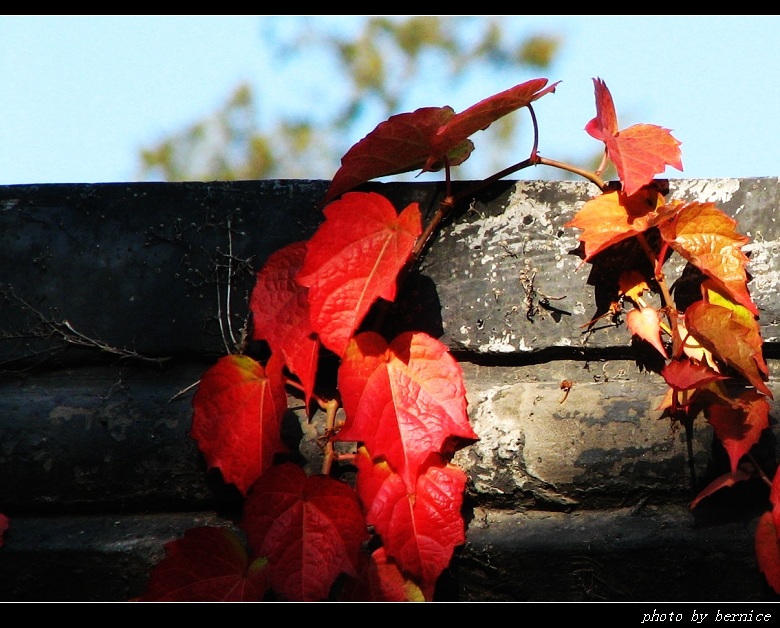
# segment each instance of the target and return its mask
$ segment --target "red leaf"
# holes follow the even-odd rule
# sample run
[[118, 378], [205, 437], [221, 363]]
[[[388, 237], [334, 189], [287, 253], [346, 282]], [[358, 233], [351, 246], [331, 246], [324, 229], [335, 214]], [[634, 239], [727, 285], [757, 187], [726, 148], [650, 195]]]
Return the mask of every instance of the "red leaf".
[[531, 80], [492, 96], [451, 117], [446, 123], [439, 128], [433, 138], [429, 156], [423, 169], [425, 171], [433, 169], [434, 164], [439, 161], [477, 131], [485, 129], [498, 119], [516, 110], [527, 106], [544, 95], [555, 91], [558, 82], [545, 88], [548, 80], [544, 78]]
[[253, 339], [267, 341], [272, 352], [282, 354], [288, 369], [300, 379], [303, 388], [307, 407], [309, 407], [315, 384], [319, 346], [319, 340], [315, 337], [309, 318], [308, 289], [296, 282], [295, 277], [302, 267], [307, 248], [304, 241], [286, 246], [272, 254], [258, 273], [256, 283], [250, 297], [250, 308], [253, 318]]
[[265, 368], [251, 358], [243, 355], [231, 355], [223, 357], [203, 375], [193, 401], [194, 412], [191, 432], [210, 468], [219, 468], [225, 481], [234, 484], [244, 495], [258, 477], [272, 465], [274, 454], [287, 451], [280, 437], [281, 420], [287, 408], [287, 399], [281, 369], [281, 360], [273, 355]]
[[334, 582], [340, 573], [355, 576], [361, 544], [368, 539], [365, 521], [355, 491], [344, 483], [322, 475], [307, 477], [301, 468], [291, 463], [285, 463], [266, 472], [250, 491], [245, 504], [241, 526], [245, 531], [254, 556], [268, 557], [269, 585], [275, 592], [290, 601], [317, 601], [326, 599]]
[[242, 543], [230, 529], [213, 527], [203, 527], [187, 530], [183, 538], [167, 543], [165, 547], [166, 557], [152, 569], [145, 593], [137, 600], [148, 602], [224, 602], [261, 601], [267, 588], [267, 561], [259, 558], [250, 564], [246, 549]]
[[416, 203], [409, 205], [399, 216], [387, 198], [375, 193], [352, 192], [333, 202], [324, 210], [326, 219], [308, 243], [305, 262], [296, 279], [303, 285], [309, 287], [310, 316], [313, 327], [326, 347], [341, 357], [349, 340], [371, 306], [379, 297], [392, 302], [396, 295], [398, 274], [406, 262], [422, 229], [420, 212]]
[[655, 175], [664, 172], [667, 165], [682, 171], [683, 169], [679, 147], [681, 143], [672, 136], [669, 130], [655, 125], [643, 124], [634, 125], [622, 131], [618, 130], [617, 117], [612, 97], [604, 81], [600, 79], [593, 79], [595, 87], [596, 107], [597, 115], [584, 128], [594, 138], [605, 143], [607, 155], [615, 166], [619, 177], [623, 184], [623, 191], [630, 196], [652, 181]]
[[774, 523], [776, 528], [780, 529], [780, 474], [776, 469], [770, 492], [770, 502], [773, 507], [772, 511]]
[[[398, 114], [381, 123], [370, 133], [351, 148], [341, 160], [341, 166], [334, 176], [323, 201], [326, 204], [340, 195], [369, 180], [380, 177], [419, 169], [424, 166], [430, 153], [432, 140], [436, 132], [454, 115], [454, 111], [450, 106], [421, 108], [413, 112]], [[450, 165], [457, 165], [465, 160], [474, 147], [469, 141], [468, 144], [459, 148], [463, 156]]]
[[737, 222], [717, 209], [713, 203], [696, 203], [680, 204], [674, 218], [659, 225], [662, 237], [676, 251], [714, 281], [738, 303], [750, 310], [753, 315], [758, 315], [758, 310], [751, 298], [747, 288], [747, 274], [745, 270], [749, 260], [742, 251], [742, 247], [750, 239], [734, 231]]
[[374, 458], [384, 457], [403, 476], [411, 491], [415, 485], [418, 469], [433, 452], [450, 453], [461, 440], [473, 440], [477, 438], [469, 423], [466, 398], [461, 369], [442, 343], [422, 333], [405, 333], [398, 336], [389, 347], [381, 336], [373, 332], [364, 332], [355, 337], [350, 344], [339, 369], [338, 383], [347, 420], [335, 440], [364, 442]]
[[603, 80], [599, 79], [593, 79], [595, 88], [596, 116], [587, 123], [585, 129], [593, 138], [606, 143], [609, 138], [615, 136], [619, 131], [616, 111], [612, 97]]
[[739, 461], [759, 439], [762, 432], [769, 427], [769, 404], [764, 396], [751, 390], [742, 394], [732, 406], [720, 403], [712, 403], [707, 410], [707, 417], [709, 422], [713, 427], [717, 438], [721, 441], [729, 456], [732, 473], [736, 473]]
[[764, 574], [768, 583], [776, 593], [780, 594], [780, 543], [771, 512], [766, 512], [759, 519], [755, 534], [755, 549], [760, 571]]
[[695, 508], [701, 500], [709, 496], [722, 488], [730, 487], [741, 481], [749, 480], [752, 476], [743, 470], [738, 468], [736, 471], [724, 474], [714, 480], [703, 490], [699, 494], [690, 504], [691, 509]]
[[662, 368], [661, 374], [669, 385], [673, 388], [679, 391], [683, 391], [693, 389], [704, 385], [710, 382], [718, 380], [726, 379], [726, 377], [703, 364], [698, 364], [694, 363], [689, 360], [672, 360]]
[[372, 464], [368, 456], [358, 456], [357, 490], [366, 510], [366, 519], [380, 536], [388, 556], [399, 565], [400, 569], [419, 584], [427, 599], [431, 599], [435, 585], [442, 571], [448, 567], [455, 548], [465, 542], [465, 528], [461, 510], [466, 477], [462, 470], [441, 460], [430, 466], [419, 477], [413, 491], [409, 491], [405, 482], [387, 463]]
[[464, 162], [473, 150], [473, 144], [468, 137], [511, 112], [528, 105], [547, 93], [554, 92], [557, 83], [544, 89], [548, 79], [540, 78], [516, 86], [486, 99], [456, 115], [450, 106], [421, 108], [413, 112], [394, 115], [380, 124], [345, 154], [322, 203], [327, 203], [360, 184], [375, 178], [420, 169], [424, 171], [439, 170], [446, 155], [450, 166], [456, 166]]

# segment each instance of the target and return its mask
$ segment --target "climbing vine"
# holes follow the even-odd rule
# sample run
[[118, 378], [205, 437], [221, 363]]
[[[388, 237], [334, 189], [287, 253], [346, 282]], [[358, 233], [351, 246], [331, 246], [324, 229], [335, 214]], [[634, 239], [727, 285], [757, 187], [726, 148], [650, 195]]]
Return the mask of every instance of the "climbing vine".
[[[774, 469], [759, 469], [750, 452], [769, 423], [768, 372], [756, 308], [748, 288], [746, 238], [714, 203], [673, 200], [654, 177], [671, 167], [682, 170], [680, 144], [666, 128], [642, 123], [620, 130], [611, 94], [603, 80], [595, 79], [596, 114], [584, 129], [604, 146], [604, 161], [593, 172], [540, 155], [534, 104], [559, 86], [539, 77], [492, 96], [457, 114], [449, 107], [429, 107], [389, 117], [346, 153], [320, 205], [324, 218], [313, 237], [275, 251], [258, 271], [250, 300], [251, 330], [247, 343], [217, 361], [203, 375], [195, 395], [191, 433], [208, 463], [241, 492], [245, 503], [236, 530], [225, 527], [195, 528], [166, 545], [166, 556], [152, 571], [143, 600], [367, 600], [376, 601], [434, 600], [437, 581], [466, 537], [462, 506], [467, 477], [452, 461], [454, 453], [479, 439], [469, 422], [462, 368], [439, 340], [414, 328], [392, 335], [387, 310], [449, 213], [483, 186], [533, 165], [565, 169], [594, 183], [601, 193], [587, 201], [566, 226], [579, 231], [581, 264], [602, 264], [606, 253], [629, 240], [641, 249], [643, 259], [612, 269], [619, 281], [600, 316], [625, 317], [629, 333], [658, 352], [658, 372], [669, 387], [659, 413], [687, 427], [701, 418], [709, 423], [730, 457], [730, 470], [697, 495], [692, 507], [723, 487], [756, 477], [770, 485], [770, 510], [760, 518], [755, 543], [759, 566], [774, 590], [780, 592], [780, 481]], [[534, 133], [528, 157], [457, 195], [450, 188], [452, 169], [467, 160], [475, 147], [471, 137], [497, 120], [523, 108], [529, 113]], [[357, 189], [374, 178], [409, 171], [444, 171], [445, 198], [426, 223], [417, 202], [398, 209], [382, 195]], [[322, 412], [326, 424], [316, 473], [306, 473], [306, 462], [285, 446], [281, 428], [291, 400], [304, 404], [306, 419]], [[684, 301], [668, 283], [665, 269], [672, 257], [682, 258], [699, 279]], [[620, 182], [610, 184], [601, 178], [608, 161], [614, 165]]]

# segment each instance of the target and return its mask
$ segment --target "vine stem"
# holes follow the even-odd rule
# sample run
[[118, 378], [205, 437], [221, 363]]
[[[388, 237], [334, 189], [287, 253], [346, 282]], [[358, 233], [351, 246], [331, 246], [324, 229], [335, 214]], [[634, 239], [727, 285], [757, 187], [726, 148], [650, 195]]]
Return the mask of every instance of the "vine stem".
[[754, 467], [757, 474], [765, 484], [771, 488], [773, 483], [773, 481], [769, 478], [755, 459], [752, 453], [748, 452], [747, 455], [753, 464]]
[[594, 172], [583, 169], [572, 165], [540, 156], [536, 156], [535, 164], [544, 165], [558, 168], [578, 175], [593, 183], [603, 192], [607, 191], [610, 185]]
[[[326, 435], [330, 435], [336, 433], [336, 414], [340, 405], [337, 399], [331, 399], [320, 404], [326, 413]], [[325, 441], [324, 451], [324, 455], [321, 472], [324, 475], [329, 475], [333, 464], [337, 457], [334, 447], [332, 438], [328, 437]]]
[[656, 255], [647, 241], [643, 233], [638, 233], [636, 236], [641, 247], [651, 263], [654, 270], [654, 278], [659, 287], [661, 294], [668, 323], [671, 330], [673, 356], [677, 357], [682, 353], [683, 345], [677, 323], [677, 311], [670, 291], [668, 287], [662, 267], [664, 258], [668, 249], [668, 245], [664, 243], [658, 256]]
[[[337, 426], [336, 415], [340, 407], [340, 402], [337, 398], [325, 399], [317, 395], [313, 395], [314, 400], [325, 414], [325, 430], [323, 439], [325, 443], [323, 449], [324, 456], [321, 469], [321, 473], [325, 475], [329, 474], [335, 461], [350, 456], [341, 456], [335, 452], [331, 437], [338, 432]], [[304, 394], [305, 392], [303, 386], [297, 381], [285, 377], [285, 385], [293, 388]]]

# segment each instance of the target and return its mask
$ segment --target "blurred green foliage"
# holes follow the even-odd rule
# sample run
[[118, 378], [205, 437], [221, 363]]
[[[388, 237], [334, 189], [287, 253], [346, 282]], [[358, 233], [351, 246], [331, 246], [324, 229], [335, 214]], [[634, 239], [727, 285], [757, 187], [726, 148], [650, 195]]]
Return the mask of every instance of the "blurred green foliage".
[[[419, 106], [442, 106], [455, 91], [468, 89], [467, 81], [490, 73], [491, 77], [506, 78], [501, 88], [465, 98], [466, 106], [533, 77], [553, 62], [561, 44], [559, 37], [542, 33], [519, 38], [510, 31], [511, 23], [501, 17], [395, 16], [357, 17], [357, 30], [341, 29], [337, 18], [272, 16], [261, 18], [263, 43], [270, 47], [281, 73], [290, 61], [303, 57], [314, 59], [328, 81], [323, 100], [311, 96], [303, 84], [287, 97], [294, 106], [273, 119], [262, 123], [259, 109], [264, 97], [248, 84], [239, 85], [216, 112], [142, 151], [140, 179], [149, 180], [230, 180], [276, 178], [331, 178], [338, 168], [341, 156], [368, 131], [393, 114], [401, 113], [414, 94], [418, 94]], [[510, 164], [508, 154], [516, 137], [518, 116], [507, 116], [486, 131], [490, 135], [490, 158], [499, 168]], [[468, 176], [467, 163], [460, 169], [459, 177]], [[431, 91], [432, 75], [441, 90]], [[497, 81], [480, 81], [487, 85]]]

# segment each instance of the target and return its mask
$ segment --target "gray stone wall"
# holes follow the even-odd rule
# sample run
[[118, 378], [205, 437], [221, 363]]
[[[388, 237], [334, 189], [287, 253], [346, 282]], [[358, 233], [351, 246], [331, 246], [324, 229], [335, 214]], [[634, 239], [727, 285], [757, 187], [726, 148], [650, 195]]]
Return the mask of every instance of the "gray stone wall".
[[[0, 510], [12, 520], [0, 558], [3, 600], [123, 600], [141, 594], [149, 568], [162, 556], [162, 545], [197, 524], [227, 525], [241, 503], [235, 491], [210, 474], [188, 433], [193, 383], [226, 349], [223, 330], [243, 325], [254, 274], [269, 254], [288, 243], [309, 238], [320, 221], [316, 206], [328, 185], [323, 181], [261, 181], [226, 183], [0, 186]], [[481, 440], [455, 455], [470, 479], [466, 502], [467, 540], [442, 582], [440, 599], [529, 601], [774, 600], [757, 568], [752, 546], [756, 518], [768, 505], [766, 488], [750, 483], [721, 491], [691, 512], [687, 505], [706, 483], [727, 469], [726, 456], [702, 419], [689, 435], [658, 417], [664, 382], [646, 368], [624, 325], [599, 325], [588, 334], [582, 327], [599, 312], [597, 279], [573, 252], [579, 233], [563, 226], [597, 189], [586, 183], [507, 180], [454, 210], [401, 294], [390, 320], [430, 332], [447, 344], [463, 368], [473, 426]], [[778, 179], [671, 180], [669, 197], [712, 202], [738, 220], [738, 229], [750, 237], [750, 291], [757, 305], [774, 389], [778, 352]], [[414, 201], [426, 212], [441, 198], [442, 187], [432, 184], [373, 184], [365, 188], [385, 193], [399, 210]], [[778, 454], [775, 425], [757, 447], [756, 457], [773, 472]], [[306, 453], [323, 426], [317, 415], [311, 423], [291, 416]], [[564, 379], [574, 384], [567, 395], [560, 385]], [[682, 263], [669, 272], [681, 275]]]

